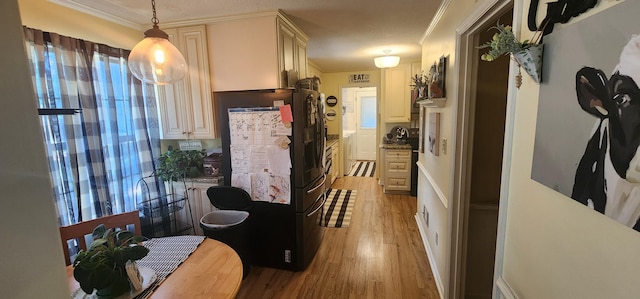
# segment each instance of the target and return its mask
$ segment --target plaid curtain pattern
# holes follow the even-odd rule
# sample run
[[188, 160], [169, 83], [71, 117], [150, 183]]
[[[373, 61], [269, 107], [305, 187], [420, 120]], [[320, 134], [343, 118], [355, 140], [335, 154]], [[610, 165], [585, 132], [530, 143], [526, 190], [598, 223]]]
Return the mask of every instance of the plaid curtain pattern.
[[[153, 174], [155, 167], [154, 162], [160, 151], [159, 126], [156, 112], [155, 93], [152, 85], [144, 85], [128, 72], [126, 61], [129, 51], [29, 28], [24, 27], [26, 46], [32, 69], [34, 86], [41, 108], [80, 108], [81, 113], [73, 115], [42, 116], [41, 121], [48, 155], [50, 174], [60, 226], [136, 209], [136, 183], [142, 176]], [[162, 192], [156, 184], [151, 193]]]

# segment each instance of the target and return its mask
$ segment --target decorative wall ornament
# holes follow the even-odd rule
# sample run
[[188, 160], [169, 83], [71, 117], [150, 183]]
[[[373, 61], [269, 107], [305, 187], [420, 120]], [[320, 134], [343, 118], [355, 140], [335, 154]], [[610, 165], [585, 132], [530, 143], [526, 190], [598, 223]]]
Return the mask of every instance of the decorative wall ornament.
[[[503, 25], [498, 23], [496, 26], [490, 28], [498, 31], [492, 38], [492, 40], [485, 43], [478, 47], [479, 49], [490, 48], [489, 51], [481, 55], [481, 59], [485, 61], [492, 61], [503, 55], [510, 55], [516, 62], [520, 68], [524, 68], [526, 73], [530, 75], [533, 80], [537, 83], [542, 82], [542, 70], [543, 44], [539, 43], [542, 37], [542, 31], [537, 31], [533, 36], [531, 40], [525, 40], [521, 42], [516, 38], [510, 25]], [[520, 88], [521, 80], [521, 75], [520, 70], [516, 77], [516, 87]]]
[[446, 67], [447, 59], [445, 56], [441, 56], [438, 62], [433, 64], [430, 69], [429, 74], [429, 91], [428, 95], [429, 99], [438, 98], [445, 98], [445, 85]]
[[545, 63], [545, 84], [541, 84], [540, 89], [531, 175], [532, 179], [630, 228], [640, 232], [640, 151], [640, 87], [640, 31], [637, 25], [637, 13], [640, 9], [640, 1], [625, 1], [577, 23], [562, 27], [546, 37], [547, 45]]
[[542, 36], [544, 36], [552, 32], [556, 23], [566, 23], [571, 19], [585, 12], [594, 7], [598, 2], [598, 0], [560, 0], [553, 2], [547, 2], [547, 13], [544, 19], [540, 22], [540, 26], [536, 25], [537, 9], [538, 11], [539, 0], [531, 0], [529, 8], [528, 19], [528, 29], [534, 32], [539, 31], [543, 31]]
[[439, 151], [440, 129], [440, 112], [430, 112], [429, 115], [429, 120], [428, 143], [428, 150], [435, 156], [439, 156]]

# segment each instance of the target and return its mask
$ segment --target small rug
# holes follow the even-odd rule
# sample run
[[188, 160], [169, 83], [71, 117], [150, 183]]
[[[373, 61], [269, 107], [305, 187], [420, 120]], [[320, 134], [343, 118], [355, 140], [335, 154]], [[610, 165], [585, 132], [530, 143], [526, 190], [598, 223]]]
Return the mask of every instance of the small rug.
[[327, 194], [327, 200], [324, 205], [323, 214], [320, 220], [321, 221], [320, 225], [327, 227], [348, 227], [349, 225], [357, 193], [357, 190], [328, 189]]
[[348, 175], [349, 176], [369, 177], [373, 177], [375, 172], [376, 166], [376, 165], [375, 161], [357, 161], [352, 168]]

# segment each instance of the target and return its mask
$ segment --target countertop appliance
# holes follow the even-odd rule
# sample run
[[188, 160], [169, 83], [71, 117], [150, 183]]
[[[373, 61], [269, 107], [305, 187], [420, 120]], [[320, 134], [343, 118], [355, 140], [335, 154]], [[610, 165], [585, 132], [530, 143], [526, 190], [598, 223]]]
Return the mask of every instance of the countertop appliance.
[[[289, 143], [289, 156], [291, 164], [289, 183], [290, 202], [286, 204], [263, 201], [255, 201], [250, 214], [252, 264], [262, 266], [296, 271], [305, 269], [312, 260], [320, 245], [324, 232], [319, 223], [325, 198], [325, 148], [326, 144], [323, 106], [317, 91], [305, 89], [280, 89], [274, 90], [215, 92], [214, 94], [218, 115], [218, 123], [221, 133], [223, 156], [221, 164], [225, 185], [233, 185], [232, 171], [244, 166], [245, 161], [232, 160], [231, 149], [238, 151], [247, 146], [230, 137], [230, 128], [235, 125], [240, 125], [234, 114], [237, 108], [258, 109], [284, 105], [290, 105], [293, 122], [291, 122], [291, 136], [287, 136]], [[230, 115], [234, 117], [231, 124]]]

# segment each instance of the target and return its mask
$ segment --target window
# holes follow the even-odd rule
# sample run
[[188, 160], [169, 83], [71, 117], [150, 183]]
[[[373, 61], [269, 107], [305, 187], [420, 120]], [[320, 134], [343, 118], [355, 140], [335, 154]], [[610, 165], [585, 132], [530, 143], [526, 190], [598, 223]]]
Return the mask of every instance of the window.
[[47, 150], [51, 181], [60, 225], [66, 225], [107, 215], [136, 210], [136, 184], [140, 178], [153, 172], [155, 158], [159, 152], [159, 130], [155, 104], [155, 93], [152, 86], [143, 85], [129, 73], [126, 61], [127, 51], [32, 29], [25, 28], [26, 45], [32, 68], [34, 86], [40, 108], [77, 109], [81, 112], [71, 115], [42, 115], [41, 120], [45, 145]]

